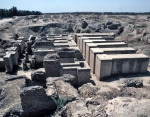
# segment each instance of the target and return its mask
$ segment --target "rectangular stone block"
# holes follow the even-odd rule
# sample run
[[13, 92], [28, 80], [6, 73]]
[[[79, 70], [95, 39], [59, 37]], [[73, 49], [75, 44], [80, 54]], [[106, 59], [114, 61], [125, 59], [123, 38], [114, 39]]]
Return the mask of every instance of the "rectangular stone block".
[[11, 54], [12, 58], [12, 62], [14, 66], [18, 66], [18, 59], [17, 52], [13, 51], [7, 51], [6, 54]]
[[114, 38], [110, 38], [96, 37], [80, 37], [79, 40], [79, 44], [78, 44], [81, 51], [82, 53], [83, 51], [83, 41], [86, 40], [108, 40], [106, 41], [110, 40], [108, 41], [113, 40], [114, 40]]
[[95, 72], [95, 74], [99, 80], [103, 80], [106, 76], [107, 77], [111, 76], [112, 64], [112, 59], [109, 58], [102, 60], [101, 59], [99, 56], [96, 56]]
[[75, 43], [54, 43], [54, 47], [66, 47], [77, 46]]
[[14, 47], [11, 47], [6, 49], [6, 51], [14, 51], [16, 53], [17, 59], [19, 59], [19, 55], [18, 46]]
[[6, 56], [4, 56], [3, 60], [4, 58], [6, 72], [11, 73], [13, 71], [13, 67], [12, 56], [11, 54], [7, 54]]
[[48, 54], [55, 54], [57, 52], [55, 50], [49, 49], [51, 50], [47, 49], [48, 50], [44, 49], [36, 49], [34, 52], [36, 64], [39, 65], [37, 64], [42, 64], [43, 66], [44, 56], [46, 56]]
[[[85, 58], [86, 48], [86, 43], [97, 43], [95, 44], [102, 43], [117, 43], [122, 41], [111, 40], [107, 40], [101, 39], [103, 40], [83, 40], [82, 51], [83, 49], [83, 55]], [[84, 52], [85, 52], [85, 53], [84, 54]]]
[[83, 53], [85, 53], [85, 58], [87, 62], [88, 63], [89, 63], [89, 59], [90, 51], [91, 48], [98, 48], [96, 47], [101, 48], [108, 48], [121, 47], [128, 47], [128, 46], [126, 43], [122, 42], [117, 42], [115, 43], [86, 43], [86, 49], [84, 50], [87, 50]]
[[76, 33], [77, 36], [88, 37], [92, 37], [105, 36], [110, 36], [114, 37], [114, 33]]
[[60, 58], [60, 63], [74, 63], [74, 58]]
[[82, 68], [80, 69], [78, 69], [78, 85], [79, 87], [86, 83], [90, 82], [90, 77], [91, 79], [90, 73], [90, 69]]
[[3, 59], [4, 58], [0, 58], [0, 70], [5, 69], [5, 63]]
[[97, 77], [99, 80], [103, 80], [108, 77], [112, 75], [113, 74], [119, 74], [136, 73], [143, 73], [147, 72], [147, 69], [149, 60], [148, 56], [141, 54], [125, 54], [109, 55], [104, 54], [98, 55], [97, 53], [96, 58], [95, 69], [95, 73]]
[[45, 69], [46, 73], [46, 76], [49, 77], [60, 77], [60, 61], [59, 60], [55, 60], [51, 59], [52, 60], [44, 60], [43, 65]]
[[25, 38], [24, 37], [20, 37], [16, 40], [20, 40], [21, 42], [21, 52], [22, 54], [25, 47]]
[[53, 46], [53, 41], [36, 41], [34, 45], [34, 48], [52, 48]]
[[129, 54], [137, 52], [135, 51], [136, 50], [130, 47], [122, 47], [118, 48], [91, 48], [90, 50], [89, 59], [89, 63], [88, 63], [90, 66], [92, 72], [95, 73], [95, 67], [96, 55], [99, 54], [97, 55], [102, 54]]
[[69, 41], [65, 40], [55, 40], [54, 43], [67, 43]]

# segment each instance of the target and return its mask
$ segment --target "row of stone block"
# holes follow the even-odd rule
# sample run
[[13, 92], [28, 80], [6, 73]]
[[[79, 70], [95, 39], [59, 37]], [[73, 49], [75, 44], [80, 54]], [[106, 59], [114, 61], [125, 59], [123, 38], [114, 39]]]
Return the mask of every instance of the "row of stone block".
[[5, 69], [6, 71], [6, 72], [10, 73], [12, 72], [14, 67], [17, 66], [18, 66], [19, 54], [20, 56], [23, 52], [25, 45], [24, 37], [21, 37], [16, 40], [11, 41], [12, 45], [13, 46], [4, 50], [6, 51], [5, 54], [6, 54], [3, 58], [3, 60], [1, 57], [0, 62], [2, 66], [0, 66], [1, 69]]
[[94, 33], [92, 38], [92, 34], [89, 34], [89, 36], [80, 34], [73, 35], [74, 39], [76, 42], [86, 60], [90, 67], [92, 72], [97, 76], [99, 80], [102, 80], [114, 74], [118, 74], [137, 73], [143, 73], [147, 71], [148, 63], [149, 59], [146, 55], [140, 54], [135, 54], [136, 52], [133, 48], [129, 47], [128, 46], [126, 43], [114, 40], [113, 35], [110, 35], [110, 33], [107, 35], [106, 33], [105, 35], [101, 34], [98, 35], [98, 33], [95, 37]]
[[[75, 84], [76, 86], [80, 86], [84, 84], [89, 82], [91, 77], [90, 74], [90, 68], [86, 61], [84, 61], [83, 57], [77, 46], [77, 45], [71, 37], [67, 36], [68, 37], [63, 37], [59, 35], [46, 35], [47, 39], [43, 41], [42, 39], [37, 41], [36, 43], [36, 38], [35, 40], [34, 49], [32, 49], [35, 57], [36, 66], [37, 65], [43, 64], [42, 65], [43, 68], [44, 66], [46, 78], [47, 77], [59, 77], [63, 75], [64, 74], [70, 74], [74, 76], [75, 76]], [[59, 60], [58, 58], [57, 56], [59, 56]], [[38, 45], [37, 43], [38, 42]]]

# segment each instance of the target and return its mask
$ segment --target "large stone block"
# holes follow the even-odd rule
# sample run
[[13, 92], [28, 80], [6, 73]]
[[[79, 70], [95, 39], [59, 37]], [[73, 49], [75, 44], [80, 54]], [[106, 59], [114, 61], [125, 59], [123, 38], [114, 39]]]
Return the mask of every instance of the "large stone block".
[[29, 86], [31, 87], [26, 87], [22, 89], [20, 94], [22, 107], [23, 111], [21, 116], [23, 117], [36, 116], [42, 116], [55, 110], [56, 109], [56, 105], [53, 99], [49, 96], [47, 96], [45, 90], [40, 86]]
[[82, 42], [83, 46], [82, 44], [83, 48], [82, 46], [83, 54], [84, 58], [85, 57], [86, 51], [86, 43], [97, 43], [95, 44], [104, 43], [117, 43], [122, 41], [110, 40], [83, 40], [83, 44]]
[[80, 86], [89, 82], [90, 82], [91, 75], [90, 74], [90, 68], [79, 68], [77, 73], [78, 75], [78, 87], [80, 87]]
[[46, 56], [48, 54], [56, 54], [56, 51], [52, 49], [44, 49], [40, 48], [42, 49], [36, 49], [34, 52], [36, 64], [37, 68], [39, 66], [43, 66], [44, 56]]
[[14, 66], [18, 66], [18, 57], [17, 52], [13, 51], [7, 51], [6, 54], [11, 54], [12, 58], [12, 62]]
[[5, 63], [3, 59], [4, 58], [0, 58], [0, 70], [5, 69]]
[[12, 73], [13, 69], [12, 55], [10, 54], [8, 54], [5, 56], [4, 56], [3, 60], [4, 58], [6, 72], [11, 73]]
[[44, 59], [43, 65], [45, 69], [46, 73], [46, 76], [49, 77], [59, 77], [60, 75], [60, 59], [58, 55], [56, 54], [49, 54], [45, 56]]
[[55, 45], [53, 45], [53, 41], [36, 41], [33, 46], [35, 47], [33, 48], [51, 48]]
[[111, 74], [119, 74], [136, 73], [143, 73], [147, 72], [147, 70], [149, 59], [146, 55], [140, 54], [125, 54], [109, 55], [103, 54], [101, 55], [96, 55], [95, 72], [95, 73], [99, 80], [103, 80], [107, 77], [111, 76]]
[[129, 47], [122, 47], [118, 48], [91, 48], [90, 50], [89, 61], [88, 65], [89, 63], [92, 72], [95, 73], [95, 67], [96, 55], [103, 54], [128, 54], [135, 53], [135, 50], [133, 48]]
[[120, 47], [127, 47], [128, 45], [126, 43], [122, 42], [117, 42], [115, 43], [86, 43], [86, 49], [84, 50], [87, 50], [83, 53], [85, 53], [85, 58], [87, 62], [88, 63], [89, 63], [89, 59], [90, 51], [91, 48], [98, 48], [96, 47], [101, 48], [112, 48], [117, 47], [115, 48]]

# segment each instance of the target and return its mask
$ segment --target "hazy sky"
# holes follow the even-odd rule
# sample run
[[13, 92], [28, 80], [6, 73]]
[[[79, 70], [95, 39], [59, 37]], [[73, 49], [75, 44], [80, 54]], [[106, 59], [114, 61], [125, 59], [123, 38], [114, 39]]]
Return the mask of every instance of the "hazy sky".
[[48, 13], [65, 12], [150, 12], [150, 0], [0, 0], [0, 8], [4, 8], [8, 9], [12, 7], [12, 6], [16, 6], [19, 10], [35, 10], [40, 11], [44, 13]]

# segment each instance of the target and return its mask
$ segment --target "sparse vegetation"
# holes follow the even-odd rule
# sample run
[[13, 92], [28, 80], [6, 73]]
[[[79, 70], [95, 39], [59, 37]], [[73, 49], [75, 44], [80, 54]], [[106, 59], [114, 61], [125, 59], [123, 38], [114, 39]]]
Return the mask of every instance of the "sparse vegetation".
[[140, 24], [142, 25], [137, 25], [136, 28], [146, 28], [147, 26], [147, 24]]
[[67, 104], [67, 99], [63, 98], [64, 97], [59, 97], [57, 100], [53, 97], [51, 95], [51, 97], [54, 101], [56, 105], [57, 106], [56, 111], [59, 111], [64, 105], [65, 107], [66, 102]]
[[135, 22], [131, 21], [132, 22], [128, 22], [128, 24], [133, 24], [134, 26]]
[[148, 117], [148, 115], [146, 114], [142, 114], [137, 117]]

